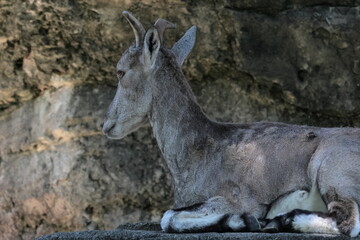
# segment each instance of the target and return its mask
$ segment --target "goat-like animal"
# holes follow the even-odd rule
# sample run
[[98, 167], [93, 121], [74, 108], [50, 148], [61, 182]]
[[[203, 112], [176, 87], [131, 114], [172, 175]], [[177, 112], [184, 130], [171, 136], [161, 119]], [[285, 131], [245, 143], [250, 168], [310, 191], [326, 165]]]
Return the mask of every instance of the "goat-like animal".
[[135, 44], [127, 49], [116, 66], [119, 83], [115, 97], [109, 108], [104, 121], [103, 133], [110, 138], [120, 139], [142, 126], [145, 122], [150, 121], [157, 142], [173, 178], [174, 192], [174, 207], [178, 208], [166, 212], [160, 222], [164, 231], [176, 232], [229, 231], [286, 231], [340, 233], [354, 237], [359, 234], [360, 229], [358, 204], [360, 203], [360, 129], [350, 128], [323, 128], [293, 125], [273, 122], [261, 122], [249, 124], [221, 123], [209, 119], [200, 108], [181, 70], [181, 66], [195, 44], [196, 26], [191, 27], [177, 43], [170, 49], [163, 44], [163, 34], [165, 30], [176, 26], [160, 18], [151, 29], [146, 31], [140, 22], [129, 12], [123, 13], [135, 33]]

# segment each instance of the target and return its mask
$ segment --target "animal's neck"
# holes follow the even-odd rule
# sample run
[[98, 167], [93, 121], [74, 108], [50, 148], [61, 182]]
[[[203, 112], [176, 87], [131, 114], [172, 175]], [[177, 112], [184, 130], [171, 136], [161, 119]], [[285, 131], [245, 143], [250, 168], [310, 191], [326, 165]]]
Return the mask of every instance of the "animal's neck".
[[184, 76], [180, 70], [169, 66], [165, 66], [157, 72], [153, 86], [153, 99], [152, 110], [150, 116], [150, 121], [153, 128], [153, 132], [162, 153], [174, 178], [175, 182], [180, 181], [180, 174], [186, 172], [187, 168], [196, 167], [198, 159], [194, 159], [194, 155], [190, 160], [188, 157], [190, 152], [197, 148], [207, 135], [207, 132], [213, 123], [212, 121], [208, 119], [196, 102], [195, 98]]

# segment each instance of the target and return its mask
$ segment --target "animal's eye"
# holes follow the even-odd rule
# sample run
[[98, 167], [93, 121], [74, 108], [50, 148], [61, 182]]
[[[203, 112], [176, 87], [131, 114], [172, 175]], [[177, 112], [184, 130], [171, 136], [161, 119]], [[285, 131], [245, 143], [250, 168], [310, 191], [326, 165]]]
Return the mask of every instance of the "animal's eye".
[[125, 72], [120, 70], [119, 69], [116, 73], [116, 74], [119, 80], [120, 79], [125, 75]]

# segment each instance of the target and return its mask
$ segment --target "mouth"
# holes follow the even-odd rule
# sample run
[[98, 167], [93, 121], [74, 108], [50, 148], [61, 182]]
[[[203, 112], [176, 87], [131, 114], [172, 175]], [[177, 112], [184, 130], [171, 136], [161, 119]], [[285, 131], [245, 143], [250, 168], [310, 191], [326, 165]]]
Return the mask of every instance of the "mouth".
[[127, 135], [125, 134], [118, 134], [113, 131], [114, 130], [116, 126], [116, 122], [111, 122], [109, 123], [105, 123], [103, 127], [102, 131], [105, 136], [110, 139], [121, 139], [125, 137]]
[[114, 134], [109, 131], [109, 132], [104, 133], [103, 131], [103, 133], [107, 138], [112, 139], [116, 139], [118, 140], [123, 138], [127, 135], [120, 135]]
[[146, 119], [142, 119], [142, 121], [140, 121], [135, 124], [129, 124], [132, 122], [128, 121], [124, 121], [120, 123], [116, 121], [112, 120], [107, 120], [105, 121], [103, 126], [102, 131], [105, 136], [110, 139], [122, 139], [142, 126]]

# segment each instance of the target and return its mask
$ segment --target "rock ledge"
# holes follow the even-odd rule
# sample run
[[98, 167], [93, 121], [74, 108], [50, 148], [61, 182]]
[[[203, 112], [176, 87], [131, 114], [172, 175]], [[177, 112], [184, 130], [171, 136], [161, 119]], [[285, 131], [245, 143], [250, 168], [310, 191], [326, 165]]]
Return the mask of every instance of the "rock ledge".
[[[284, 240], [290, 239], [295, 240], [324, 240], [328, 239], [335, 240], [351, 239], [345, 236], [317, 234], [307, 234], [285, 233], [278, 233], [274, 234], [264, 233], [198, 233], [176, 234], [165, 233], [161, 232], [160, 227], [158, 223], [139, 223], [135, 224], [127, 224], [119, 226], [116, 230], [106, 230], [100, 231], [98, 230], [62, 233], [56, 233], [37, 238], [36, 240], [48, 240], [91, 239], [101, 240], [118, 239], [145, 239], [178, 240], [192, 240], [196, 239], [201, 240], [215, 240], [219, 239], [224, 240], [231, 240], [235, 239], [248, 240], [265, 240], [269, 239]], [[360, 240], [360, 236], [352, 239], [356, 240]]]

